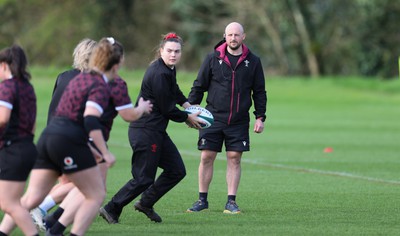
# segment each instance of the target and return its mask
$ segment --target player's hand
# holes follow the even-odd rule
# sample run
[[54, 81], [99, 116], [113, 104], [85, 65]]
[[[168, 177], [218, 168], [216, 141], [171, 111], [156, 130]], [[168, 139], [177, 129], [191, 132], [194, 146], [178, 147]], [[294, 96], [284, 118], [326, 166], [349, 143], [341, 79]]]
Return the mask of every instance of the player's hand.
[[197, 129], [201, 129], [201, 125], [203, 122], [198, 119], [198, 115], [201, 114], [201, 111], [198, 111], [198, 112], [190, 114], [188, 114], [188, 117], [186, 121], [185, 121], [188, 126], [188, 127]]
[[109, 151], [107, 152], [104, 154], [103, 153], [103, 157], [106, 162], [108, 168], [112, 167], [115, 163], [116, 159], [114, 155], [110, 152]]
[[257, 133], [262, 133], [264, 129], [264, 122], [262, 120], [258, 119], [257, 118], [254, 126], [254, 132]]
[[147, 114], [151, 113], [153, 106], [153, 105], [150, 101], [150, 100], [145, 101], [141, 96], [139, 99], [137, 108], [140, 109], [142, 115], [143, 114]]

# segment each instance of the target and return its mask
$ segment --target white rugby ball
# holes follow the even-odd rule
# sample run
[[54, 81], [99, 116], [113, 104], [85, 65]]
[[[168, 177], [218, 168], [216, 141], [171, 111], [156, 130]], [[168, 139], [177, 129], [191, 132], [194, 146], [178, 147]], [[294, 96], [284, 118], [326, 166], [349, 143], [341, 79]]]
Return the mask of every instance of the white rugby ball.
[[187, 108], [184, 111], [190, 114], [199, 112], [200, 110], [201, 112], [198, 116], [199, 119], [205, 123], [200, 123], [203, 129], [209, 128], [214, 122], [214, 118], [211, 112], [210, 112], [206, 109], [199, 106], [191, 106]]

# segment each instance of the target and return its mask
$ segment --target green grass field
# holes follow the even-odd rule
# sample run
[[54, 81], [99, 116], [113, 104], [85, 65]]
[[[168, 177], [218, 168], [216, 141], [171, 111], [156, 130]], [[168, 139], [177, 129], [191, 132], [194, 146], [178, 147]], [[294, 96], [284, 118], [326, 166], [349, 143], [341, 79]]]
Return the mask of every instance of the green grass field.
[[[197, 171], [200, 153], [196, 150], [197, 131], [187, 128], [185, 124], [170, 123], [168, 132], [180, 150], [187, 168], [187, 177], [155, 205], [155, 210], [163, 217], [163, 224], [151, 223], [144, 215], [133, 210], [132, 204], [124, 209], [118, 225], [109, 225], [98, 216], [87, 235], [400, 235], [400, 199], [400, 161], [399, 157], [400, 123], [400, 81], [363, 80], [355, 78], [326, 78], [319, 80], [295, 78], [268, 78], [267, 82], [268, 100], [268, 117], [264, 134], [251, 134], [251, 151], [244, 154], [242, 161], [242, 177], [237, 198], [242, 214], [236, 215], [226, 215], [222, 213], [226, 199], [225, 171], [226, 167], [224, 153], [220, 154], [215, 164], [214, 178], [209, 193], [209, 212], [189, 213], [184, 212], [197, 198]], [[110, 150], [117, 156], [117, 164], [110, 170], [107, 185], [107, 201], [130, 177], [130, 162], [131, 152], [127, 136], [128, 124], [117, 118], [109, 143]], [[38, 137], [44, 125], [54, 80], [59, 70], [34, 68], [33, 79], [38, 98]], [[131, 72], [122, 70], [121, 75], [129, 83], [131, 98], [136, 99], [143, 71]], [[178, 81], [183, 92], [187, 95], [196, 74], [178, 71]], [[325, 147], [332, 147], [334, 152], [324, 153]], [[17, 229], [14, 235], [21, 234]]]

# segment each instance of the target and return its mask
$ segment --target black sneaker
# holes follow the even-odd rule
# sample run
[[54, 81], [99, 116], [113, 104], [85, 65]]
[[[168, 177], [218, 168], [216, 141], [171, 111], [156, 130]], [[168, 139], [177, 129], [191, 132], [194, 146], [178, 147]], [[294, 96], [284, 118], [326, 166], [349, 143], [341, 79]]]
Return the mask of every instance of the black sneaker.
[[231, 200], [230, 200], [226, 203], [225, 210], [224, 209], [223, 213], [230, 214], [239, 214], [241, 212], [238, 206], [235, 201]]
[[158, 223], [162, 222], [162, 220], [160, 216], [155, 212], [153, 207], [150, 208], [142, 206], [140, 202], [141, 201], [139, 201], [134, 204], [135, 211], [136, 210], [145, 214], [150, 220]]
[[203, 210], [207, 210], [208, 208], [208, 201], [205, 201], [199, 200], [195, 202], [191, 208], [187, 209], [187, 212], [199, 212]]
[[99, 210], [99, 215], [110, 224], [115, 224], [119, 223], [118, 221], [118, 217], [116, 217], [114, 216], [103, 207], [102, 206]]

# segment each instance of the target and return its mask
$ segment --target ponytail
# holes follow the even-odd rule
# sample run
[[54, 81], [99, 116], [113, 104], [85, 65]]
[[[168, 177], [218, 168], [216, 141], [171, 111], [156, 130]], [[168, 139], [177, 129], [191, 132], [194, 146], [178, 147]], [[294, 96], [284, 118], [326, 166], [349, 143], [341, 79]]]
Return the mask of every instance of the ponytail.
[[110, 38], [105, 38], [101, 39], [94, 49], [90, 58], [89, 62], [89, 66], [91, 69], [96, 68], [104, 72], [110, 70], [114, 65], [118, 64], [122, 60], [123, 54], [123, 48], [121, 44], [113, 38], [109, 37]]
[[31, 76], [29, 72], [26, 71], [28, 62], [24, 51], [21, 47], [17, 45], [14, 45], [10, 47], [5, 49], [3, 49], [0, 53], [0, 62], [4, 62], [8, 64], [12, 75], [17, 78], [19, 79], [26, 80], [30, 80]]

